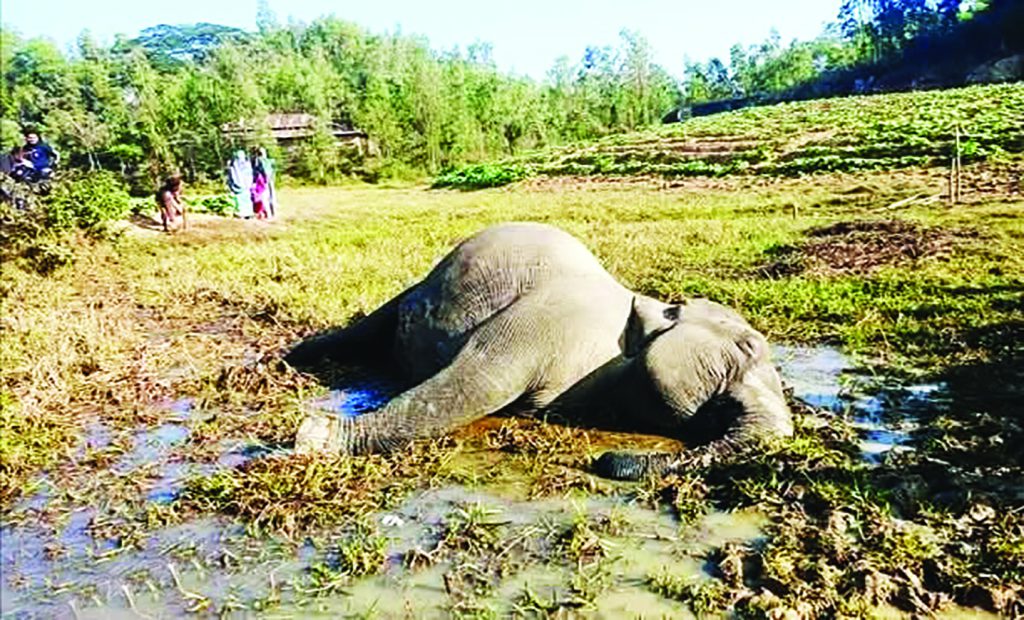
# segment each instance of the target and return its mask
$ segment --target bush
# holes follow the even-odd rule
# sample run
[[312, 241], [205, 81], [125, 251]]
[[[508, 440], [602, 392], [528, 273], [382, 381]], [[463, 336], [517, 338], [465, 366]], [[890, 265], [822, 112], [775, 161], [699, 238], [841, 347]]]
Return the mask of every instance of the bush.
[[110, 172], [95, 172], [90, 174], [69, 173], [53, 183], [48, 194], [44, 193], [44, 186], [30, 186], [14, 182], [5, 175], [0, 180], [0, 192], [5, 197], [0, 202], [0, 259], [5, 261], [23, 259], [28, 267], [44, 275], [73, 262], [72, 231], [80, 228], [95, 236], [105, 231], [103, 224], [126, 216], [132, 208], [132, 201], [119, 177]]
[[55, 183], [51, 192], [44, 202], [44, 208], [48, 225], [56, 230], [70, 230], [74, 228], [93, 229], [99, 228], [106, 222], [120, 219], [127, 215], [131, 209], [131, 199], [122, 181], [116, 174], [106, 171], [97, 171], [89, 173], [70, 173]]
[[479, 189], [506, 185], [531, 176], [531, 172], [527, 167], [516, 164], [477, 164], [443, 172], [434, 180], [433, 187], [438, 188], [449, 187], [461, 189]]
[[204, 211], [217, 215], [224, 215], [233, 211], [235, 207], [234, 201], [230, 196], [224, 195], [214, 195], [205, 197], [199, 200], [197, 204]]

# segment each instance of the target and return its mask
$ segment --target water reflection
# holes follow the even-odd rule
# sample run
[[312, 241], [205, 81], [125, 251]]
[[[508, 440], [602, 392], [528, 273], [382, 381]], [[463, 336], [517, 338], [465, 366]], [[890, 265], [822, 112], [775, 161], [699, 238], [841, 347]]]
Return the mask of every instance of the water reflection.
[[906, 385], [891, 377], [857, 368], [852, 361], [835, 347], [798, 347], [776, 346], [774, 352], [785, 383], [793, 389], [794, 396], [815, 407], [848, 417], [860, 434], [862, 451], [865, 459], [878, 463], [888, 452], [910, 449], [912, 434], [918, 427], [920, 418], [950, 409], [951, 401], [947, 385], [939, 383]]

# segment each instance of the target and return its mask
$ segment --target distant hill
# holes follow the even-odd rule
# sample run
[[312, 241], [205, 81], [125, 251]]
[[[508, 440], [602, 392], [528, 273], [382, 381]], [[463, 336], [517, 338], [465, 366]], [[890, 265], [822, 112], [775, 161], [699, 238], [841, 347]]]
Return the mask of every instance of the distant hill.
[[249, 35], [243, 29], [208, 23], [196, 24], [172, 25], [163, 24], [147, 28], [141, 31], [138, 37], [127, 41], [128, 45], [141, 47], [147, 54], [155, 66], [162, 69], [169, 69], [188, 61], [197, 62], [201, 61], [218, 46], [225, 43], [245, 40]]
[[961, 152], [964, 162], [1001, 158], [1017, 158], [1024, 154], [1024, 82], [928, 91], [813, 100], [742, 109], [590, 142], [548, 149], [515, 158], [451, 170], [437, 177], [437, 186], [469, 188], [498, 185], [533, 176], [603, 176], [648, 175], [664, 177], [746, 175], [795, 175], [825, 171], [883, 170], [932, 165], [947, 165], [954, 149], [957, 126], [961, 132]]

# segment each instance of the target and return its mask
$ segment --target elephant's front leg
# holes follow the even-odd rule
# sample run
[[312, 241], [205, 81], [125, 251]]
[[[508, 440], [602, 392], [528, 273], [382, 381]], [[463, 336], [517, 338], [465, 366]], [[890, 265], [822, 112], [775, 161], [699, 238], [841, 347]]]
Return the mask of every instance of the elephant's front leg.
[[399, 395], [381, 409], [354, 418], [341, 418], [324, 414], [311, 414], [302, 424], [296, 438], [296, 452], [336, 451], [346, 454], [361, 454], [393, 451], [416, 439], [436, 437], [501, 409], [518, 399], [530, 385], [536, 375], [540, 353], [534, 341], [525, 336], [530, 328], [512, 312], [503, 312], [479, 327], [452, 362], [431, 378]]

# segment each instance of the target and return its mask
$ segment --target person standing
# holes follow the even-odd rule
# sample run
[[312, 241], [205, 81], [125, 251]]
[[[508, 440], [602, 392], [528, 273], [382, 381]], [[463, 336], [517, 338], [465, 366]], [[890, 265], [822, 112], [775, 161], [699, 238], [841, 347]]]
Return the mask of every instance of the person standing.
[[258, 156], [254, 156], [253, 161], [253, 183], [251, 193], [254, 212], [257, 219], [268, 219], [269, 215], [269, 195], [266, 175], [259, 160]]
[[237, 216], [246, 219], [253, 217], [252, 189], [253, 183], [253, 172], [251, 164], [244, 150], [238, 149], [228, 167], [228, 189], [234, 195], [235, 211]]
[[266, 186], [266, 205], [269, 217], [273, 219], [276, 215], [276, 199], [275, 176], [276, 173], [274, 161], [268, 155], [266, 148], [259, 147], [255, 158], [256, 168], [264, 175]]

